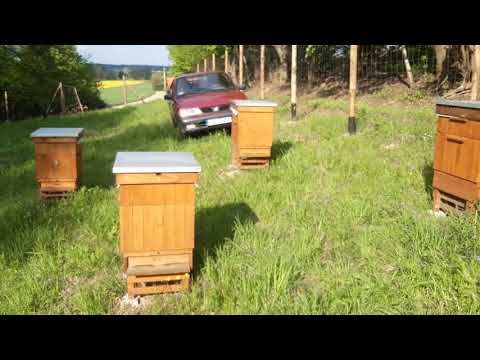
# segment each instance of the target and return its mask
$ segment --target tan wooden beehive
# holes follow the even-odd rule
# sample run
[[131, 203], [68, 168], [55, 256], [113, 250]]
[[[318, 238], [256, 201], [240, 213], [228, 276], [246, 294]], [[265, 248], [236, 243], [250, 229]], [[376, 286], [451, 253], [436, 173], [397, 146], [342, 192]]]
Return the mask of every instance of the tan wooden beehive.
[[434, 210], [442, 209], [449, 210], [453, 208], [459, 210], [472, 209], [480, 198], [480, 101], [465, 101], [440, 100], [436, 101], [437, 124], [436, 143], [435, 147], [433, 189], [434, 196], [433, 203]]
[[[193, 267], [193, 250], [195, 246], [195, 188], [201, 168], [192, 153], [170, 152], [118, 152], [113, 169], [119, 189], [120, 219], [120, 251], [124, 259], [124, 268], [126, 272], [130, 296], [181, 290], [188, 287], [189, 274]], [[178, 279], [179, 284], [138, 287], [134, 287], [139, 283], [162, 283], [163, 277], [167, 283]]]
[[243, 169], [258, 168], [264, 168], [269, 166], [271, 157], [271, 152], [273, 137], [273, 115], [277, 104], [273, 102], [260, 100], [233, 100], [231, 104], [232, 115], [232, 131], [231, 135], [232, 143], [232, 164]]
[[44, 197], [55, 197], [62, 196], [77, 189], [81, 172], [81, 144], [79, 143], [83, 129], [81, 128], [41, 128], [30, 134], [35, 146], [36, 177], [40, 194]]

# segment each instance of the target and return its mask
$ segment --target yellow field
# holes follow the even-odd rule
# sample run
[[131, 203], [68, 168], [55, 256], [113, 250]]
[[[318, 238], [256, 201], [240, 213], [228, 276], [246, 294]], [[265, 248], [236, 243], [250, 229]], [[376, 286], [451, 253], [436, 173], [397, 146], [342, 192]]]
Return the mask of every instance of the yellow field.
[[[107, 89], [112, 88], [123, 87], [123, 80], [104, 80], [106, 81], [101, 81], [97, 82], [97, 88], [102, 89]], [[126, 80], [126, 82], [127, 86], [136, 85], [144, 83], [146, 81], [140, 80]]]

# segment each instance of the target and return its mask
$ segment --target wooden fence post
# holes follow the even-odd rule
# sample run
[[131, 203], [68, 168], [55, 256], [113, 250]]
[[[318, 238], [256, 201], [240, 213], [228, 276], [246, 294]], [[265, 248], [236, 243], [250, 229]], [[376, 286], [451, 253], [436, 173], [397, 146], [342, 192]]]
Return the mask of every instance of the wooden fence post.
[[216, 64], [215, 53], [212, 53], [212, 71], [215, 71], [216, 69]]
[[297, 96], [297, 45], [292, 45], [292, 50], [291, 71], [291, 118], [294, 119], [296, 118]]
[[9, 116], [8, 99], [8, 94], [6, 90], [5, 89], [4, 96], [5, 105], [6, 117], [6, 122], [9, 122]]
[[79, 97], [76, 87], [73, 87], [76, 98], [79, 106], [82, 113], [84, 112], [84, 109]]
[[244, 47], [243, 45], [239, 45], [239, 85], [242, 86], [243, 84], [243, 59]]
[[415, 86], [413, 75], [410, 64], [406, 47], [406, 45], [401, 45], [401, 49], [402, 55], [404, 62], [407, 75], [407, 77], [410, 88], [414, 88]]
[[225, 49], [224, 62], [224, 69], [225, 73], [229, 74], [228, 73], [228, 49]]
[[260, 52], [260, 99], [263, 100], [264, 98], [264, 91], [265, 71], [265, 45], [261, 45]]
[[125, 74], [122, 75], [123, 85], [123, 91], [124, 105], [128, 104], [127, 103], [127, 91], [126, 78]]
[[358, 49], [358, 45], [351, 45], [350, 52], [350, 83], [349, 87], [350, 93], [350, 106], [348, 124], [348, 131], [351, 135], [356, 133], [357, 127], [355, 115], [356, 115], [355, 110], [356, 95], [357, 85], [357, 67]]
[[207, 60], [205, 57], [204, 62], [204, 72], [207, 72], [208, 67], [207, 64]]
[[480, 45], [475, 45], [474, 56], [473, 55], [474, 60], [472, 66], [473, 64], [472, 85], [471, 96], [471, 100], [480, 100], [480, 49]]
[[66, 110], [65, 99], [64, 88], [62, 82], [60, 82], [60, 96], [61, 114], [64, 115], [65, 115]]

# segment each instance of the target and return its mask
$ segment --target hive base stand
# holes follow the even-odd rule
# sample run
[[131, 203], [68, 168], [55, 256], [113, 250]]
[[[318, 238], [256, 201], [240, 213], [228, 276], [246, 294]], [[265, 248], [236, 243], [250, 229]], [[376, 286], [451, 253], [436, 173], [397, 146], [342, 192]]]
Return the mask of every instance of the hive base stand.
[[189, 290], [190, 284], [190, 273], [182, 273], [184, 274], [166, 275], [149, 275], [145, 276], [127, 275], [128, 297], [132, 299], [139, 295], [149, 295], [185, 291]]

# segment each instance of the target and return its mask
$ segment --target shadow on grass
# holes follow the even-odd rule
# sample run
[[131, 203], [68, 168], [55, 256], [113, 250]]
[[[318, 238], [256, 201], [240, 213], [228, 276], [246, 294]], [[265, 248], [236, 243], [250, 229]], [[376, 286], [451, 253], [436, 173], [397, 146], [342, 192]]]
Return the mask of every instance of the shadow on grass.
[[194, 271], [197, 275], [204, 266], [206, 257], [215, 258], [217, 250], [226, 242], [234, 238], [236, 226], [240, 226], [249, 223], [256, 223], [260, 220], [247, 203], [232, 203], [230, 204], [203, 209], [197, 212], [195, 222], [196, 222]]
[[293, 146], [293, 144], [289, 141], [275, 141], [272, 145], [271, 153], [271, 157], [272, 161], [275, 161], [281, 159]]
[[428, 162], [424, 164], [422, 171], [423, 176], [424, 180], [425, 191], [429, 194], [430, 198], [433, 198], [433, 180], [434, 172], [432, 164]]

